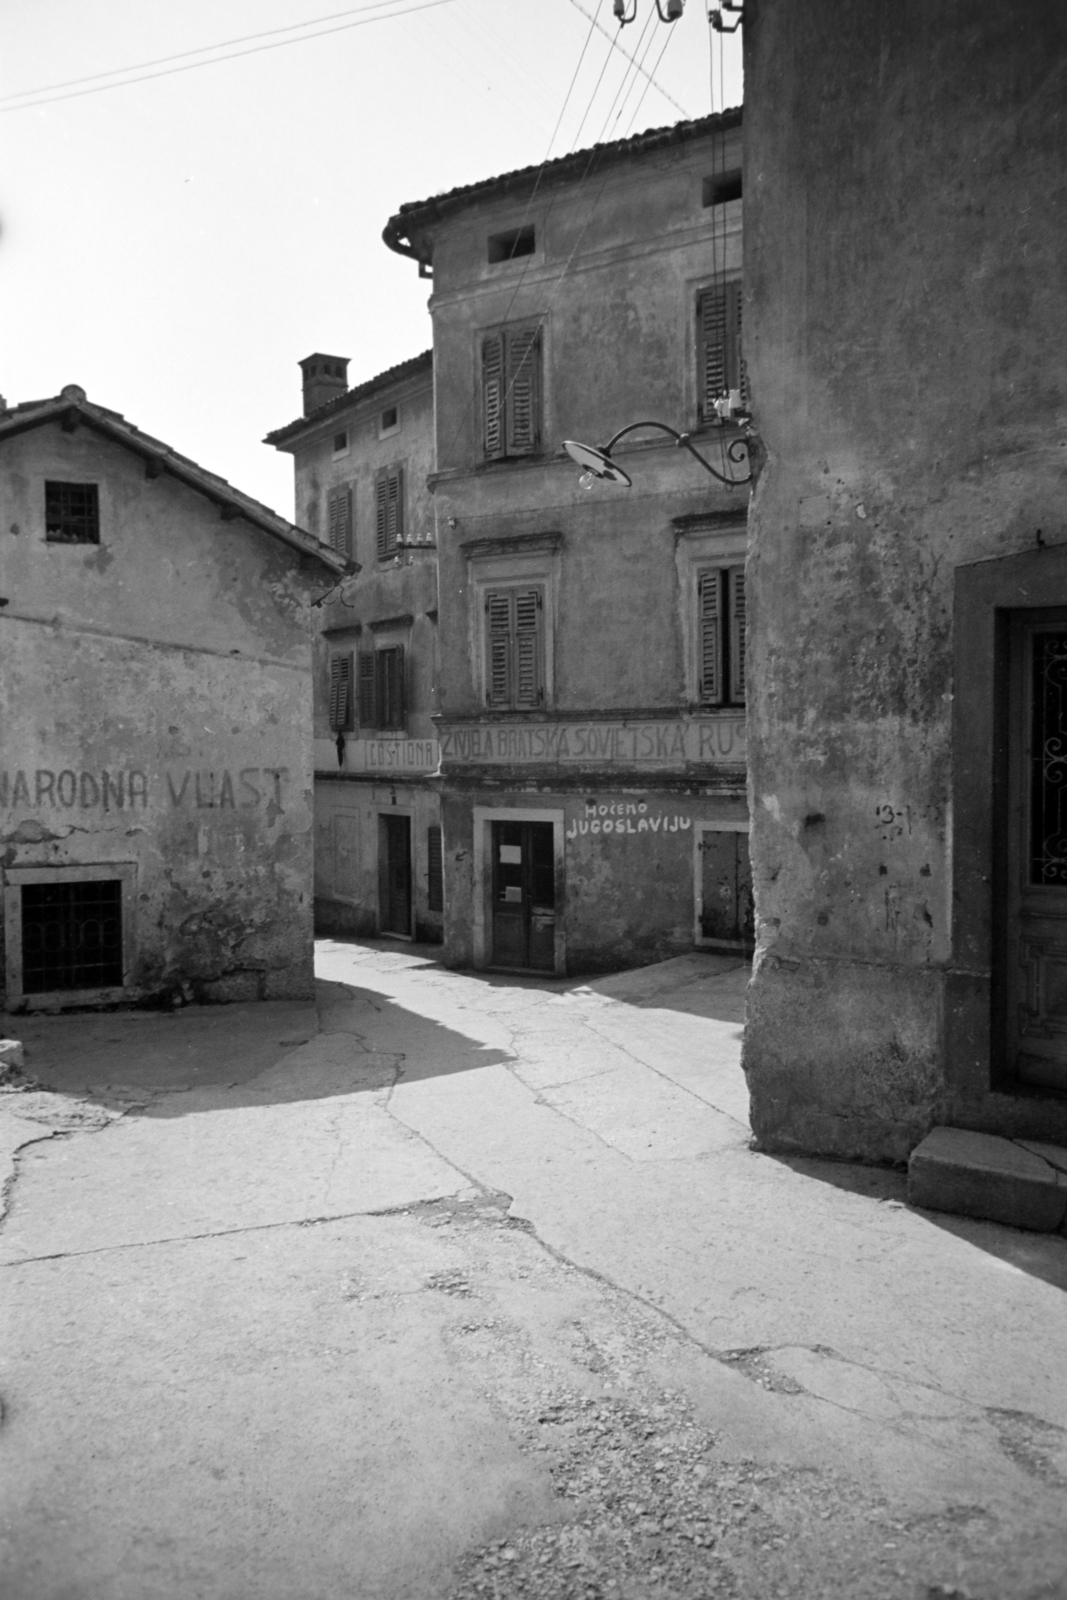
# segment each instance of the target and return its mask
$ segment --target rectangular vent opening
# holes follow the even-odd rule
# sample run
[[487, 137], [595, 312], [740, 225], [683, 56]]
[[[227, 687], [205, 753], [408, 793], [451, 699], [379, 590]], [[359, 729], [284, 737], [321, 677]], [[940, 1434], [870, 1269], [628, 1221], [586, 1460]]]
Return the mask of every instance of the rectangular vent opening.
[[118, 879], [81, 882], [61, 882], [22, 885], [21, 896], [23, 992], [27, 994], [123, 986], [122, 885]]
[[703, 207], [719, 205], [742, 198], [742, 172], [738, 170], [711, 177], [705, 177], [703, 181]]
[[529, 225], [490, 236], [488, 242], [488, 260], [491, 264], [509, 261], [515, 258], [533, 254], [535, 249], [535, 229], [533, 225]]

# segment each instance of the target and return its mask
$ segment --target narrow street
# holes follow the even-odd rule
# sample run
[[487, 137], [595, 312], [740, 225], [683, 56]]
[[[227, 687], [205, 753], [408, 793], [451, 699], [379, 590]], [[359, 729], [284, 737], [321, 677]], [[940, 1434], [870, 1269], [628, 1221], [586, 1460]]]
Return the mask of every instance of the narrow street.
[[752, 1152], [739, 1056], [747, 967], [701, 953], [589, 983], [445, 971], [423, 946], [320, 942], [318, 1002], [4, 1018], [3, 1032], [25, 1040], [31, 1085], [0, 1092], [0, 1134], [8, 1176], [1, 1246], [3, 1600], [645, 1600], [816, 1600], [1032, 1600], [1067, 1596], [1067, 1241], [906, 1209], [902, 1173]]

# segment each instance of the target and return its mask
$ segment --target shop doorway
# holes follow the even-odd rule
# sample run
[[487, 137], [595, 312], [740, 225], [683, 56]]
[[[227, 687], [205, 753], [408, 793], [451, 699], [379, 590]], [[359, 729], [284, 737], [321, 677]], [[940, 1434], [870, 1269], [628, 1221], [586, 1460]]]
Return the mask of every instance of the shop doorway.
[[754, 947], [754, 906], [747, 830], [734, 825], [716, 827], [698, 824], [695, 837], [696, 853], [696, 942], [702, 946], [751, 952]]
[[412, 923], [411, 820], [406, 814], [379, 814], [379, 931], [383, 934], [411, 937]]
[[1027, 1085], [1067, 1091], [1067, 608], [1014, 612], [1010, 624], [1008, 686], [1006, 814], [994, 832], [1002, 837], [1005, 857], [1002, 879], [1003, 937], [999, 965], [1005, 1008], [1008, 1075]]
[[492, 897], [491, 962], [492, 966], [553, 972], [555, 968], [556, 914], [554, 831], [551, 821], [494, 821], [491, 832], [492, 874]]

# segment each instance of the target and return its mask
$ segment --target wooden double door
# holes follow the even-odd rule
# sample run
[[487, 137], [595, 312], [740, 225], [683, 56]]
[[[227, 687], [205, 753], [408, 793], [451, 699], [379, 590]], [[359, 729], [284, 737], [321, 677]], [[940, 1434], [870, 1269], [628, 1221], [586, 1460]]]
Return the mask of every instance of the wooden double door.
[[492, 823], [492, 966], [552, 972], [555, 968], [556, 895], [553, 823], [530, 821], [503, 821]]
[[1026, 1085], [1067, 1091], [1067, 608], [1014, 612], [1010, 622], [1006, 745], [1007, 775], [1000, 804], [995, 808], [995, 831], [1003, 865], [997, 911], [1000, 924], [998, 979], [1004, 1002], [1008, 1076]]

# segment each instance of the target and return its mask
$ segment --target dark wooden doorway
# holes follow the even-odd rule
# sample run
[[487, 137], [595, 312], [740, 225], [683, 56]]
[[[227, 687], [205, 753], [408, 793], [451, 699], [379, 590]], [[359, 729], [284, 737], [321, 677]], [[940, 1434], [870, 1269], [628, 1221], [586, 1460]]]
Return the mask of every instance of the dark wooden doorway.
[[530, 821], [508, 821], [492, 823], [492, 966], [553, 972], [555, 968], [555, 937], [556, 897], [553, 824]]
[[411, 937], [412, 924], [411, 824], [408, 816], [395, 814], [379, 814], [379, 928], [381, 933]]
[[699, 856], [700, 868], [700, 938], [709, 942], [751, 951], [754, 946], [754, 905], [747, 833], [737, 830], [704, 829], [702, 833]]
[[1067, 1091], [1067, 608], [1015, 613], [1010, 622], [1009, 648], [1006, 811], [994, 819], [1004, 850], [1000, 987], [1005, 1000], [1008, 1075], [1025, 1084]]

